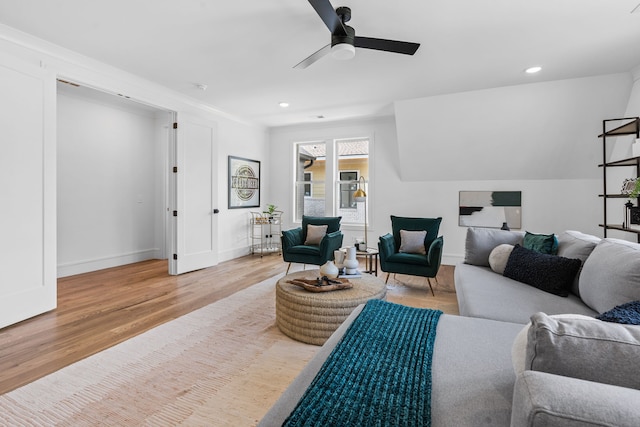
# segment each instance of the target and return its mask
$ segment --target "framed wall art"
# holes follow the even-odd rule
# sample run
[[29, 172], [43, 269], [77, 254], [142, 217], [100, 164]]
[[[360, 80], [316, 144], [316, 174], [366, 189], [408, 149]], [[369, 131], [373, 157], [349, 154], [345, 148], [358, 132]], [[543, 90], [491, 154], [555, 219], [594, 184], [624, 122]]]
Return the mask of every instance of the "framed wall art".
[[232, 156], [228, 156], [228, 208], [232, 209], [258, 207], [260, 206], [260, 161]]
[[516, 229], [521, 228], [521, 191], [459, 191], [459, 226], [501, 228], [505, 222], [509, 228]]

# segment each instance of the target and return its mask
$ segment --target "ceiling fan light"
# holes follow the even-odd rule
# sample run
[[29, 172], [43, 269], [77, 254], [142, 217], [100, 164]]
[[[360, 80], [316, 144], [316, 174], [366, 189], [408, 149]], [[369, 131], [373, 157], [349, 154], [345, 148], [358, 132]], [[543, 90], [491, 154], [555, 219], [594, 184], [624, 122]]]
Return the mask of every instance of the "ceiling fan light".
[[332, 46], [331, 50], [332, 56], [336, 59], [343, 60], [347, 60], [352, 59], [355, 55], [355, 48], [353, 45], [346, 43], [339, 43]]

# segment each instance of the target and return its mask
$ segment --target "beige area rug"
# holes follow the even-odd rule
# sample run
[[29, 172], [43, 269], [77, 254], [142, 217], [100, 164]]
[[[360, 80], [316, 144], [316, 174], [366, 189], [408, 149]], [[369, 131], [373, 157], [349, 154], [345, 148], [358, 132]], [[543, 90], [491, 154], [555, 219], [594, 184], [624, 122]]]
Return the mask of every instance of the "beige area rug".
[[81, 361], [0, 397], [0, 425], [48, 426], [143, 425], [254, 426], [298, 373], [320, 348], [298, 342], [284, 336], [275, 325], [275, 282], [281, 276], [276, 276], [208, 306], [160, 326], [125, 342]]

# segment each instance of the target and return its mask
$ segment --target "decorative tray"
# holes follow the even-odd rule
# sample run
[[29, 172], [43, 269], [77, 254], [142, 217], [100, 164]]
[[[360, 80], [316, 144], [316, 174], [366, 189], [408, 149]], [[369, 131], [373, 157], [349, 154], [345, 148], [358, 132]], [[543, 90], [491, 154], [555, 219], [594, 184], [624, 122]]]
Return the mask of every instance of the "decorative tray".
[[347, 289], [352, 288], [353, 284], [347, 279], [341, 278], [329, 279], [325, 276], [312, 279], [292, 279], [287, 282], [301, 287], [310, 292], [325, 292], [343, 289]]

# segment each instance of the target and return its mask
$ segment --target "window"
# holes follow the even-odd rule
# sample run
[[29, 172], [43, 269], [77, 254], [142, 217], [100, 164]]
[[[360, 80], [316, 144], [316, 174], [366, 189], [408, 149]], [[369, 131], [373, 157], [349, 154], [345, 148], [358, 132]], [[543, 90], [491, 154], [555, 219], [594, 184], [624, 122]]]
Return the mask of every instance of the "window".
[[355, 202], [353, 194], [362, 182], [358, 180], [363, 176], [365, 180], [365, 193], [369, 174], [369, 138], [350, 138], [311, 142], [295, 143], [296, 169], [296, 179], [294, 187], [295, 215], [296, 220], [300, 222], [302, 215], [323, 216], [343, 216], [342, 224], [363, 224], [365, 219], [365, 202]]
[[[311, 190], [311, 185], [309, 184], [305, 184], [304, 187], [304, 195], [305, 197], [309, 197], [312, 195]], [[310, 172], [305, 172], [304, 174], [303, 181], [308, 182], [312, 181], [312, 173]]]
[[339, 171], [339, 188], [340, 186], [339, 203], [340, 209], [356, 209], [356, 204], [354, 200], [353, 195], [357, 188], [357, 184], [355, 183], [358, 179], [358, 171]]

